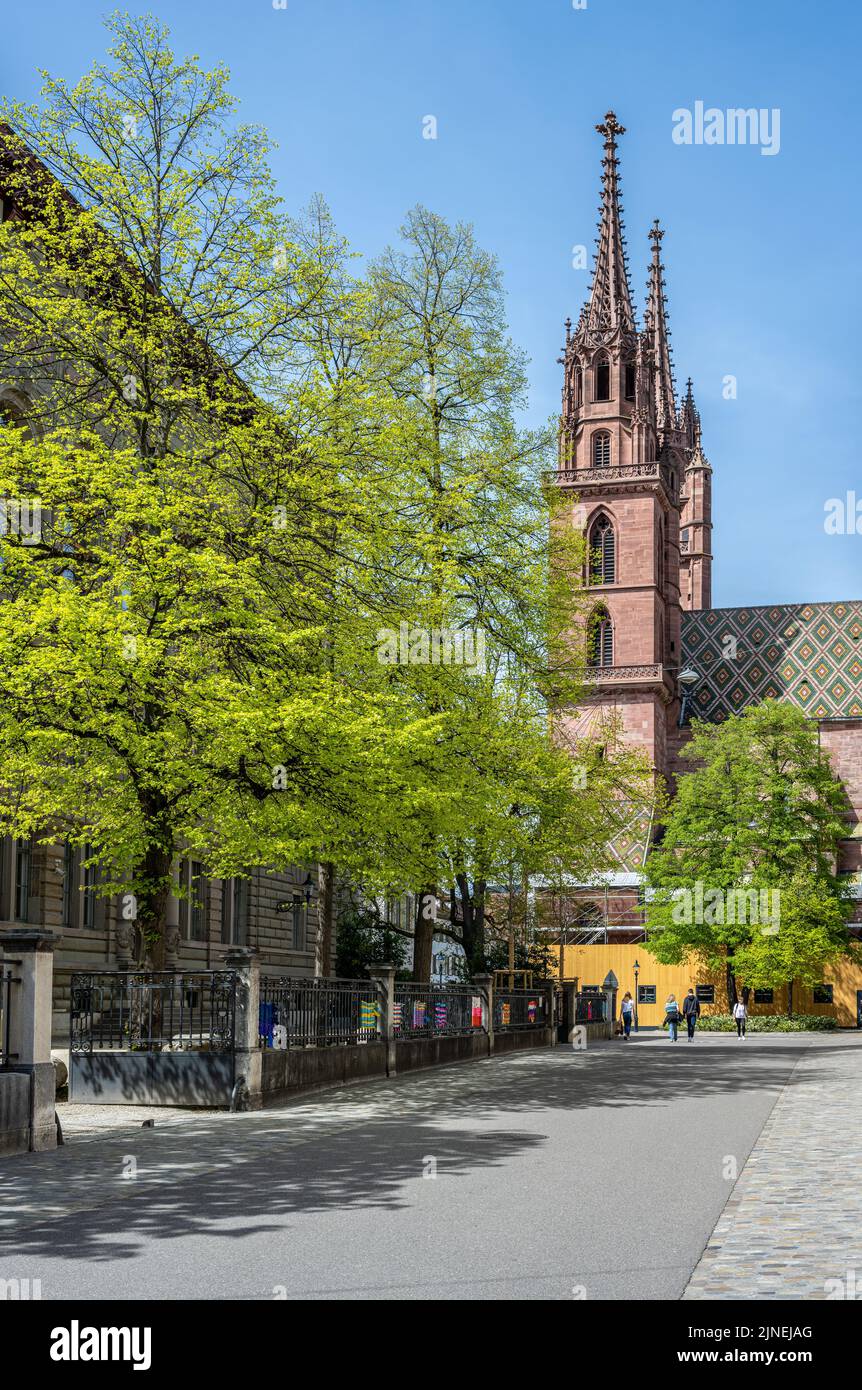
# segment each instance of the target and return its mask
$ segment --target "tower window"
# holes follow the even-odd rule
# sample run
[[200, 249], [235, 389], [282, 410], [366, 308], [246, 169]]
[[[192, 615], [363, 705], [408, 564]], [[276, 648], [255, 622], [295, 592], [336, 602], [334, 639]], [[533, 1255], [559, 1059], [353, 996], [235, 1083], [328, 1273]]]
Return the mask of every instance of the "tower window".
[[593, 455], [592, 462], [594, 468], [603, 468], [610, 466], [611, 456], [611, 438], [609, 433], [601, 432], [593, 435]]
[[634, 362], [630, 362], [625, 364], [625, 386], [624, 384], [625, 398], [632, 401], [635, 397], [636, 370]]
[[602, 606], [594, 610], [591, 618], [588, 636], [588, 665], [595, 667], [612, 667], [614, 658], [613, 647], [613, 626], [607, 609]]
[[590, 575], [592, 584], [610, 584], [615, 582], [615, 533], [612, 523], [606, 515], [602, 514], [597, 519], [590, 531], [589, 545], [591, 557]]
[[607, 357], [600, 357], [595, 364], [595, 401], [610, 401], [610, 364]]

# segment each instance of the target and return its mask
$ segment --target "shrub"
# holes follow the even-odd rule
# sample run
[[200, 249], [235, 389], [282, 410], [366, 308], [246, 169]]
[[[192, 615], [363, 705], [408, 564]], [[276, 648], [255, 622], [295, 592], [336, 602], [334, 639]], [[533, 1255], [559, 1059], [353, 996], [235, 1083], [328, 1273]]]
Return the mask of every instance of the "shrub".
[[[830, 1016], [795, 1015], [791, 1017], [776, 1015], [750, 1015], [747, 1019], [747, 1031], [756, 1032], [782, 1032], [828, 1031], [837, 1029], [837, 1020]], [[730, 1014], [701, 1016], [697, 1026], [701, 1031], [714, 1032], [736, 1032], [736, 1022]]]

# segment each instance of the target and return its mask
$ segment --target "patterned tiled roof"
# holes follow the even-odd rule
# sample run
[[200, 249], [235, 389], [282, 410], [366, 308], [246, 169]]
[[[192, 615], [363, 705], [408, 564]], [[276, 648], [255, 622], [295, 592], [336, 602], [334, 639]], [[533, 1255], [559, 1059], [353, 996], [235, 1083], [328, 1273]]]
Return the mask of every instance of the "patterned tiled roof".
[[847, 602], [718, 609], [682, 613], [683, 664], [690, 665], [701, 677], [693, 693], [693, 715], [715, 723], [749, 705], [771, 697], [794, 704], [812, 718], [862, 718], [862, 599]]

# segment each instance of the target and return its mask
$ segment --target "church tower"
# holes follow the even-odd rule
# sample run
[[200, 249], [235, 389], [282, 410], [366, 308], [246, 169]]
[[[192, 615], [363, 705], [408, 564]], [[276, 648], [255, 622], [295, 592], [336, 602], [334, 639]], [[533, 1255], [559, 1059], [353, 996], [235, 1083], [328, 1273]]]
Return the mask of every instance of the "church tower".
[[650, 232], [651, 258], [643, 329], [638, 329], [631, 299], [620, 195], [617, 143], [625, 131], [611, 111], [597, 128], [604, 146], [600, 216], [592, 286], [574, 331], [567, 321], [558, 484], [572, 496], [571, 522], [584, 529], [588, 544], [586, 641], [590, 695], [576, 717], [581, 725], [601, 710], [614, 710], [621, 718], [627, 741], [644, 748], [658, 772], [667, 769], [669, 740], [678, 715], [678, 678], [681, 660], [681, 508], [686, 508], [689, 548], [683, 573], [689, 598], [695, 557], [698, 561], [697, 606], [709, 601], [709, 467], [700, 452], [699, 429], [692, 426], [693, 397], [677, 405], [670, 348], [661, 246], [664, 234], [656, 222]]

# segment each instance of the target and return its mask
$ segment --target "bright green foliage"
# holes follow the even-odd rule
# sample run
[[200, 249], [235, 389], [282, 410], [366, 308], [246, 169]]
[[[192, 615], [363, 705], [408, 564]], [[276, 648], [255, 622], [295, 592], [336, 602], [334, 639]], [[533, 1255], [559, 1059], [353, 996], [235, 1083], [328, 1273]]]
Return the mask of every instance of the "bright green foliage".
[[[267, 166], [268, 140], [258, 129], [234, 125], [226, 73], [173, 57], [162, 25], [114, 16], [109, 66], [98, 65], [74, 88], [46, 75], [41, 108], [9, 107], [5, 117], [43, 162], [33, 163], [15, 134], [0, 137], [16, 217], [0, 226], [0, 381], [27, 389], [27, 427], [0, 430], [0, 494], [24, 504], [40, 498], [41, 527], [0, 534], [5, 625], [0, 633], [0, 832], [85, 844], [103, 890], [135, 895], [142, 957], [159, 961], [174, 859], [187, 851], [217, 876], [300, 862], [329, 862], [372, 892], [453, 892], [471, 915], [470, 962], [484, 960], [482, 917], [485, 885], [510, 873], [595, 872], [619, 788], [642, 777], [632, 758], [605, 761], [586, 743], [576, 758], [593, 771], [583, 784], [551, 736], [549, 710], [577, 700], [579, 669], [567, 637], [576, 629], [584, 550], [543, 481], [554, 454], [554, 431], [520, 429], [526, 367], [507, 337], [499, 268], [471, 234], [420, 208], [408, 215], [401, 250], [386, 252], [361, 282], [321, 200], [294, 223], [281, 210]], [[421, 633], [444, 629], [485, 644], [484, 661], [423, 660]], [[422, 923], [416, 969], [428, 975], [432, 923]], [[412, 660], [401, 661], [402, 623]]]
[[846, 797], [819, 745], [816, 726], [791, 706], [767, 701], [717, 725], [697, 724], [686, 755], [696, 769], [682, 777], [667, 816], [663, 840], [647, 861], [647, 879], [653, 891], [647, 914], [651, 950], [661, 961], [676, 962], [698, 953], [713, 967], [728, 965], [729, 993], [734, 992], [734, 972], [749, 986], [771, 987], [795, 978], [810, 984], [820, 980], [824, 964], [849, 949], [846, 892], [836, 870], [839, 839], [846, 833]]

